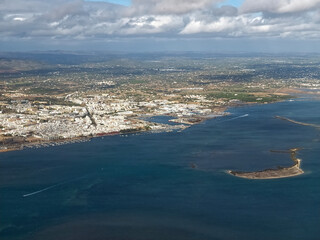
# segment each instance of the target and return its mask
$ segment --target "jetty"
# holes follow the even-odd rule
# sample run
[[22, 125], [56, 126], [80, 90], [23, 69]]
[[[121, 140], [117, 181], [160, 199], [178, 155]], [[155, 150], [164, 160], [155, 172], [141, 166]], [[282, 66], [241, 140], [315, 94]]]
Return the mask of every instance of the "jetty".
[[275, 118], [286, 121], [288, 121], [295, 124], [306, 126], [308, 126], [316, 128], [320, 128], [320, 125], [316, 124], [307, 123], [301, 122], [294, 120], [284, 117], [280, 116], [275, 116]]

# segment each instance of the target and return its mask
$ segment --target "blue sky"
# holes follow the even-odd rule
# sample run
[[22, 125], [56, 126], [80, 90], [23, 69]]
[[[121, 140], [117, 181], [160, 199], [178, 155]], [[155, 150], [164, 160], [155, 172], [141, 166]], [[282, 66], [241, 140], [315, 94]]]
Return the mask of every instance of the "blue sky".
[[243, 0], [228, 0], [224, 2], [224, 5], [228, 5], [226, 4], [231, 5], [232, 5], [236, 7], [238, 7], [245, 1]]

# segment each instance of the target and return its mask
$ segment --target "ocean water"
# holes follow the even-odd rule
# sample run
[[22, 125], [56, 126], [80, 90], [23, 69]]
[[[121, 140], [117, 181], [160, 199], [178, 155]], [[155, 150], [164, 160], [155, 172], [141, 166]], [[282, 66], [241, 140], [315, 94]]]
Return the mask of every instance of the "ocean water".
[[[299, 125], [273, 118], [278, 115], [304, 122], [320, 124], [320, 112], [319, 101], [311, 99], [299, 99], [297, 100], [265, 105], [259, 105], [230, 109], [231, 115], [209, 120], [180, 132], [135, 134], [97, 138], [89, 142], [4, 153], [0, 154], [0, 239], [47, 240], [80, 240], [84, 239], [97, 240], [207, 240], [236, 240], [268, 240], [286, 239], [297, 240], [318, 240], [320, 235], [320, 129]], [[306, 174], [291, 178], [267, 180], [252, 180], [237, 178], [226, 173], [226, 170], [260, 170], [282, 166], [290, 166], [292, 162], [288, 154], [273, 153], [269, 150], [284, 150], [296, 147], [303, 148], [297, 156], [302, 159], [302, 167]], [[165, 117], [160, 117], [158, 121], [166, 121]], [[198, 166], [194, 170], [191, 165]]]

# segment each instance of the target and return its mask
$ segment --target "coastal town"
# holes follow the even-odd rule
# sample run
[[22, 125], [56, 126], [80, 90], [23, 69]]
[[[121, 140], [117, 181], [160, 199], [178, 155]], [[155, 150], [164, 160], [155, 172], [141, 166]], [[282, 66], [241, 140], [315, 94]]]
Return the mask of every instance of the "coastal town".
[[195, 121], [200, 121], [201, 117], [209, 116], [215, 114], [216, 116], [226, 114], [218, 110], [218, 107], [215, 111], [201, 101], [193, 104], [178, 103], [178, 102], [159, 99], [148, 102], [137, 102], [129, 99], [125, 100], [107, 94], [103, 95], [92, 95], [81, 97], [76, 93], [66, 99], [75, 105], [71, 106], [55, 105], [44, 102], [40, 102], [34, 103], [27, 100], [18, 100], [6, 105], [7, 112], [2, 112], [0, 116], [1, 126], [1, 130], [3, 145], [0, 149], [5, 150], [12, 144], [15, 147], [35, 143], [41, 143], [49, 141], [63, 140], [67, 140], [79, 138], [88, 138], [100, 136], [141, 131], [168, 131], [176, 129], [183, 129], [188, 126], [184, 124], [169, 125], [157, 123], [146, 120], [152, 116], [165, 115], [169, 115], [178, 118], [182, 122], [186, 119]]
[[[158, 61], [150, 60], [148, 56], [142, 60], [129, 58], [98, 62], [88, 62], [84, 64], [70, 64], [60, 65], [24, 60], [11, 59], [7, 56], [0, 61], [1, 66], [0, 117], [0, 151], [7, 151], [54, 142], [64, 142], [87, 139], [106, 135], [123, 134], [145, 131], [163, 131], [182, 130], [193, 124], [200, 122], [206, 119], [228, 114], [226, 108], [247, 104], [262, 104], [290, 99], [293, 94], [299, 93], [301, 88], [316, 89], [320, 86], [316, 69], [306, 73], [305, 69], [298, 68], [298, 72], [290, 72], [290, 66], [298, 64], [295, 59], [281, 64], [282, 72], [278, 68], [279, 64], [272, 58], [259, 59], [258, 63], [267, 61], [275, 65], [267, 72], [259, 67], [255, 58], [231, 58], [226, 60], [230, 63], [225, 65], [225, 59], [189, 58], [184, 59], [164, 56], [160, 57]], [[149, 120], [152, 116], [170, 116], [175, 124], [159, 123]], [[287, 78], [283, 78], [283, 71], [287, 67]], [[310, 70], [304, 62], [299, 64]]]

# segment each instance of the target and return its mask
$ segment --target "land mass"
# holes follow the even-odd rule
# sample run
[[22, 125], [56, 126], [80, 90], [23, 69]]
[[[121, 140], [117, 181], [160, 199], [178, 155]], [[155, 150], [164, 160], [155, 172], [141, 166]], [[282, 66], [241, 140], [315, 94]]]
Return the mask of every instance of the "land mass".
[[[47, 53], [24, 53], [18, 54], [0, 53], [0, 152], [21, 149], [27, 146], [34, 146], [67, 143], [80, 139], [85, 140], [106, 135], [123, 134], [145, 131], [160, 131], [181, 130], [210, 118], [227, 114], [225, 109], [248, 104], [263, 104], [291, 99], [289, 89], [311, 88], [316, 89], [320, 87], [318, 66], [320, 62], [319, 57], [305, 57], [303, 62], [300, 57], [258, 56], [228, 56], [193, 54], [162, 54], [122, 55], [102, 53], [89, 54], [81, 53], [58, 53], [52, 52], [49, 59]], [[146, 119], [160, 115], [172, 116], [176, 125], [156, 123]]]
[[288, 151], [278, 151], [270, 150], [273, 152], [289, 153], [291, 158], [294, 163], [292, 166], [288, 167], [279, 167], [276, 169], [268, 169], [260, 171], [247, 172], [237, 171], [230, 171], [229, 169], [228, 173], [234, 176], [243, 178], [252, 179], [271, 179], [284, 178], [291, 177], [303, 174], [304, 172], [300, 167], [301, 163], [301, 159], [298, 159], [296, 156], [297, 152], [301, 149], [297, 148], [293, 148]]

